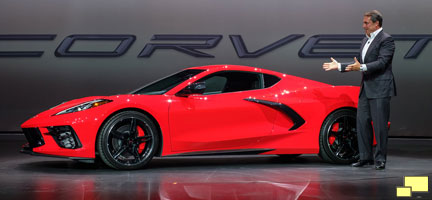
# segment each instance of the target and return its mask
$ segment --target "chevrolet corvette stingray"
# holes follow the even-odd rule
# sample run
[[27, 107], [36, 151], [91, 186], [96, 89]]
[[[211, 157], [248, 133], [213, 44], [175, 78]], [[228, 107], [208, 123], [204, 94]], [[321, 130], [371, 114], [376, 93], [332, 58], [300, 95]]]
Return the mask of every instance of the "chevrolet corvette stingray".
[[359, 87], [353, 86], [336, 86], [260, 68], [234, 65], [213, 65], [188, 68], [149, 84], [128, 94], [87, 97], [66, 102], [41, 113], [28, 120], [21, 126], [28, 142], [20, 152], [36, 155], [54, 156], [86, 161], [98, 159], [110, 167], [117, 169], [136, 169], [144, 167], [155, 157], [200, 155], [249, 154], [258, 154], [262, 155], [273, 154], [288, 157], [292, 157], [302, 154], [317, 154], [327, 162], [343, 164], [354, 162], [358, 157], [356, 130], [356, 111]]

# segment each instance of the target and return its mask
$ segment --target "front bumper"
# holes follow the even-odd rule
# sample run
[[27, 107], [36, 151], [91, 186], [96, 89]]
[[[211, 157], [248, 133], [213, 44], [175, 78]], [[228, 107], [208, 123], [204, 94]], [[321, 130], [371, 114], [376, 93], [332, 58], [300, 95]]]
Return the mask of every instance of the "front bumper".
[[40, 130], [37, 128], [23, 128], [23, 131], [26, 138], [29, 143], [28, 144], [29, 148], [32, 148], [41, 146], [45, 145], [45, 143], [41, 134]]
[[62, 158], [75, 160], [84, 161], [92, 163], [94, 162], [94, 158], [76, 157], [63, 156], [53, 155], [45, 154], [34, 152], [32, 146], [31, 148], [28, 142], [27, 144], [23, 145], [21, 151], [20, 149], [20, 153], [29, 154], [35, 156], [42, 156], [49, 157]]
[[76, 158], [80, 158], [95, 159], [95, 139], [97, 131], [97, 128], [91, 128], [84, 125], [77, 125], [73, 126], [69, 125], [57, 125], [55, 126], [44, 126], [23, 128], [24, 133], [28, 142], [24, 147], [22, 151], [25, 152], [33, 152], [32, 155], [38, 154], [42, 154], [54, 156]]
[[103, 107], [101, 106], [80, 112], [64, 114], [62, 115], [53, 115], [58, 111], [49, 110], [41, 113], [23, 123], [20, 127], [23, 129], [32, 152], [42, 154], [64, 157], [94, 159], [96, 155], [95, 150], [96, 137], [100, 127], [108, 115], [109, 111], [106, 110], [107, 106]]
[[[94, 142], [94, 138], [89, 140], [88, 133], [89, 129], [84, 126], [77, 126], [74, 128], [69, 125], [64, 126], [53, 126], [31, 127], [23, 128], [23, 131], [28, 143], [23, 146], [22, 153], [27, 153], [33, 155], [46, 155], [60, 157], [64, 157], [74, 159], [94, 159], [95, 157]], [[79, 135], [75, 132], [75, 128], [82, 134]], [[84, 145], [80, 140], [84, 139]]]

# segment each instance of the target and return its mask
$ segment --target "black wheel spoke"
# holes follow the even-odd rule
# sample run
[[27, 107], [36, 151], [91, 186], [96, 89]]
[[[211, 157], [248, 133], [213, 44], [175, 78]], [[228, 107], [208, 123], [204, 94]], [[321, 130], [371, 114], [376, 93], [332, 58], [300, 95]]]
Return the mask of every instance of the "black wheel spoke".
[[339, 136], [336, 141], [337, 141], [338, 146], [339, 145], [343, 145], [344, 144], [343, 141], [343, 137], [341, 136]]
[[340, 132], [332, 132], [332, 134], [336, 139], [340, 139], [342, 136]]
[[[338, 124], [338, 131], [337, 129], [336, 133], [341, 133], [343, 131], [343, 127], [341, 126], [341, 122], [337, 122], [333, 124]], [[342, 123], [342, 125], [343, 125], [343, 124]]]
[[336, 146], [340, 144], [342, 142], [340, 142], [342, 138], [342, 136], [340, 132], [335, 132], [331, 131], [331, 135], [335, 137], [335, 139], [332, 145], [332, 146]]
[[132, 153], [135, 158], [135, 162], [139, 162], [141, 159], [140, 154], [139, 156], [138, 148], [134, 146], [132, 150]]
[[124, 133], [120, 132], [116, 130], [115, 130], [111, 132], [111, 134], [114, 138], [122, 140], [126, 139], [125, 138], [125, 137]]
[[151, 135], [147, 135], [145, 136], [141, 136], [136, 138], [137, 145], [138, 144], [144, 143], [151, 140], [152, 140], [152, 136]]
[[131, 122], [129, 130], [130, 134], [131, 135], [135, 135], [137, 130], [136, 118], [135, 120], [135, 118], [131, 118]]
[[125, 146], [123, 146], [120, 148], [114, 153], [113, 158], [116, 159], [128, 148]]
[[344, 132], [345, 132], [349, 131], [349, 127], [348, 118], [346, 115], [343, 119], [344, 122], [342, 123], [344, 124], [343, 127]]
[[340, 155], [343, 149], [343, 145], [340, 145], [336, 151], [335, 155], [336, 154], [337, 156], [341, 156]]

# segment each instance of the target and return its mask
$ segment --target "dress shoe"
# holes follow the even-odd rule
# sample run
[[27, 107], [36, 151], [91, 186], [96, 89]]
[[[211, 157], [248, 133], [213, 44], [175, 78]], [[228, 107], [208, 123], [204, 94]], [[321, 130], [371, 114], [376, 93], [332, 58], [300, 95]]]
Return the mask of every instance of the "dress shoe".
[[365, 165], [372, 165], [373, 163], [373, 161], [371, 160], [360, 160], [357, 162], [352, 164], [352, 167], [361, 167]]
[[375, 169], [377, 170], [381, 170], [385, 169], [385, 162], [381, 161], [377, 161], [375, 165]]

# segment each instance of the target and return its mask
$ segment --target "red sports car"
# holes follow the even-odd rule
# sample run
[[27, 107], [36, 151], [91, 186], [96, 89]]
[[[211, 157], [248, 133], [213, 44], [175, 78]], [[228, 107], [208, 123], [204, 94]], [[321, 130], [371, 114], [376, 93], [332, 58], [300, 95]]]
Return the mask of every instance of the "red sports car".
[[273, 154], [290, 157], [302, 154], [317, 154], [326, 161], [334, 163], [350, 163], [357, 159], [358, 155], [356, 133], [356, 111], [359, 87], [353, 86], [336, 86], [255, 67], [228, 65], [213, 65], [189, 68], [159, 80], [128, 94], [109, 96], [94, 96], [69, 101], [41, 113], [23, 123], [22, 127], [29, 144], [23, 146], [22, 152], [37, 155], [57, 156], [80, 160], [93, 160], [98, 157], [107, 165], [116, 169], [136, 169], [145, 166], [155, 156], [163, 157], [168, 156], [238, 154]]

